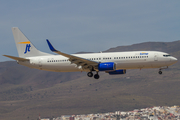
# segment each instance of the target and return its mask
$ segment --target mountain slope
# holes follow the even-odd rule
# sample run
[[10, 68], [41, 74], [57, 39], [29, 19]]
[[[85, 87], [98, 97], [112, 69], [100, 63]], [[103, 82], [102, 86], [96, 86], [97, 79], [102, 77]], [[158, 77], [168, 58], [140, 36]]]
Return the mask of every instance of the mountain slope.
[[[180, 105], [180, 91], [180, 73], [180, 62], [163, 71], [163, 75], [158, 75], [158, 69], [130, 70], [127, 71], [127, 74], [123, 75], [111, 76], [102, 72], [100, 74], [101, 78], [99, 80], [95, 80], [87, 77], [85, 72], [60, 73], [43, 71], [29, 68], [19, 65], [15, 62], [10, 61], [0, 63], [0, 119], [6, 120], [13, 119], [37, 119], [39, 113], [44, 117], [55, 117], [59, 116], [63, 114], [77, 114], [90, 113], [107, 112], [119, 110], [132, 110], [136, 108], [148, 107], [158, 105], [162, 106], [165, 105]], [[113, 51], [147, 50], [155, 50], [167, 52], [180, 59], [180, 41], [177, 41], [169, 43], [154, 42], [142, 43], [129, 46], [121, 46], [107, 50], [106, 52]]]
[[121, 51], [137, 51], [139, 50], [144, 51], [142, 50], [147, 51], [151, 50], [155, 51], [158, 51], [167, 52], [171, 53], [179, 51], [179, 49], [178, 45], [180, 45], [180, 39], [179, 41], [169, 42], [147, 42], [138, 44], [134, 44], [129, 46], [119, 46], [115, 48], [111, 48], [104, 52], [108, 52]]

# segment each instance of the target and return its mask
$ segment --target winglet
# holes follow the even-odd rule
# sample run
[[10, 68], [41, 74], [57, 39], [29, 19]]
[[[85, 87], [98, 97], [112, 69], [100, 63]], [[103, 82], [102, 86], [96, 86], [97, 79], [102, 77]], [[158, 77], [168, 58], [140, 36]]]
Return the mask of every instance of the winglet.
[[52, 46], [52, 45], [47, 38], [46, 40], [51, 51], [56, 52], [58, 51]]

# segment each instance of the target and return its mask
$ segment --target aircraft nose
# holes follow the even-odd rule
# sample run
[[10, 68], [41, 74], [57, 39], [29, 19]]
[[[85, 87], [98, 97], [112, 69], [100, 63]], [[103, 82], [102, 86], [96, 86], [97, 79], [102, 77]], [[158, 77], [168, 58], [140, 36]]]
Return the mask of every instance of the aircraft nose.
[[177, 58], [173, 57], [172, 56], [171, 61], [177, 62]]

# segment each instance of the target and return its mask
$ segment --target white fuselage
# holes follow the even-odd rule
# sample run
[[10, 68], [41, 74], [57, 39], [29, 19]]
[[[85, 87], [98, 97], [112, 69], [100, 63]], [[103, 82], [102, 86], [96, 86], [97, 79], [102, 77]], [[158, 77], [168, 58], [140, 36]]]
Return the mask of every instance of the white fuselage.
[[[172, 65], [173, 64], [177, 62], [177, 60], [176, 58], [169, 55], [167, 53], [155, 51], [132, 51], [130, 52], [118, 52], [102, 53], [98, 53], [78, 54], [74, 54], [72, 55], [76, 56], [93, 61], [96, 61], [100, 63], [110, 62], [114, 62], [116, 65], [116, 70], [123, 69], [135, 69], [154, 68], [159, 68]], [[33, 57], [29, 57], [30, 61], [23, 61], [25, 62], [18, 61], [19, 64], [32, 68], [33, 68], [50, 71], [61, 72], [66, 72], [85, 71], [90, 71], [86, 69], [82, 69], [82, 67], [72, 63], [65, 57], [60, 55], [50, 55], [48, 56], [43, 56]]]

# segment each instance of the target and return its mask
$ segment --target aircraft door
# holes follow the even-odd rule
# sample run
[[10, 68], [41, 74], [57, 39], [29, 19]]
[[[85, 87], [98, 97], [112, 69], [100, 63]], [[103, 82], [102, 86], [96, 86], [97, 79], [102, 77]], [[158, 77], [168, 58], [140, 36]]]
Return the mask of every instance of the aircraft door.
[[158, 54], [156, 52], [154, 55], [154, 61], [158, 61]]
[[42, 68], [42, 58], [40, 58], [39, 61], [39, 68]]

